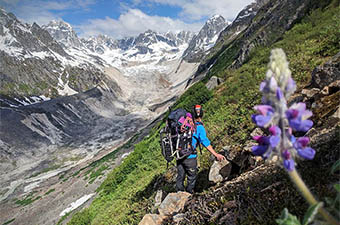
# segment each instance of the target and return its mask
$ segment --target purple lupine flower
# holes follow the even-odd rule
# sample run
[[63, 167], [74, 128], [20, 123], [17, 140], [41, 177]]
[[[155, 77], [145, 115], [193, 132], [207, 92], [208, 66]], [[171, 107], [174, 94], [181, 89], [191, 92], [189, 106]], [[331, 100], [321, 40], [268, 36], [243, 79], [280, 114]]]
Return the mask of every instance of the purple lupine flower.
[[278, 87], [278, 86], [277, 82], [274, 77], [269, 78], [271, 79], [261, 82], [260, 87], [260, 91], [264, 93], [269, 93], [272, 92], [270, 91], [275, 92]]
[[262, 99], [262, 104], [254, 107], [259, 113], [251, 116], [253, 121], [257, 126], [265, 128], [269, 127], [270, 136], [257, 136], [253, 137], [259, 144], [251, 148], [254, 155], [261, 156], [265, 159], [270, 158], [275, 155], [279, 157], [280, 161], [287, 170], [291, 171], [295, 169], [294, 157], [299, 156], [306, 159], [312, 159], [316, 152], [311, 148], [307, 146], [309, 139], [304, 137], [296, 139], [293, 134], [293, 131], [308, 131], [314, 123], [309, 119], [312, 115], [311, 111], [307, 110], [305, 103], [298, 103], [294, 104], [287, 110], [287, 100], [296, 89], [295, 81], [291, 77], [291, 72], [288, 67], [288, 63], [284, 52], [280, 49], [274, 49], [271, 53], [266, 79], [260, 85], [260, 90], [263, 94]]
[[279, 143], [281, 139], [281, 129], [277, 126], [271, 126], [269, 129], [269, 130], [272, 135], [271, 137], [270, 135], [269, 141], [271, 145], [273, 148], [277, 146]]
[[256, 146], [252, 146], [252, 151], [254, 155], [259, 156], [263, 156], [268, 149], [270, 144], [269, 139], [268, 137], [264, 136], [254, 136], [253, 139], [257, 141], [260, 144]]
[[293, 159], [292, 160], [291, 155], [289, 151], [288, 150], [284, 150], [282, 154], [284, 167], [289, 171], [291, 171], [295, 169], [295, 163]]
[[286, 98], [288, 98], [296, 89], [296, 85], [294, 80], [290, 77], [287, 82], [287, 84], [285, 90], [286, 94]]
[[288, 118], [290, 127], [297, 131], [302, 131], [306, 132], [307, 131], [313, 126], [313, 122], [310, 120], [307, 119], [312, 116], [312, 112], [308, 110], [306, 110], [306, 106], [305, 103], [296, 103], [298, 104], [293, 104], [286, 112], [286, 117]]
[[252, 115], [252, 119], [254, 123], [261, 127], [267, 127], [271, 120], [274, 113], [274, 109], [269, 105], [258, 105], [253, 108], [256, 110], [261, 114], [257, 115]]
[[302, 138], [298, 138], [296, 142], [293, 145], [294, 147], [297, 151], [299, 156], [301, 156], [303, 158], [310, 160], [314, 158], [315, 154], [315, 150], [307, 146], [309, 142], [309, 138], [307, 137], [300, 137]]
[[267, 159], [272, 154], [272, 150], [276, 148], [280, 142], [281, 136], [280, 138], [281, 130], [280, 128], [276, 126], [273, 126], [269, 129], [272, 135], [270, 136], [254, 136], [253, 139], [257, 141], [259, 145], [255, 146], [252, 147], [252, 151], [254, 155], [259, 156], [260, 156], [265, 159]]
[[283, 93], [280, 88], [277, 88], [276, 95], [278, 100], [280, 101], [284, 100], [284, 97]]

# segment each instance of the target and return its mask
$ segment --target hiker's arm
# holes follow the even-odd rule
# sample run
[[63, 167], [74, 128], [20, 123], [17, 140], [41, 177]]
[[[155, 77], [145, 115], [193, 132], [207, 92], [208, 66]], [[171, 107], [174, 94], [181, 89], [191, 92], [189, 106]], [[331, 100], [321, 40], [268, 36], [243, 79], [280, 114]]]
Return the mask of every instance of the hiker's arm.
[[222, 155], [215, 152], [211, 145], [210, 145], [206, 147], [209, 152], [210, 150], [210, 153], [214, 155], [217, 159], [219, 161], [227, 159], [225, 158], [226, 157]]

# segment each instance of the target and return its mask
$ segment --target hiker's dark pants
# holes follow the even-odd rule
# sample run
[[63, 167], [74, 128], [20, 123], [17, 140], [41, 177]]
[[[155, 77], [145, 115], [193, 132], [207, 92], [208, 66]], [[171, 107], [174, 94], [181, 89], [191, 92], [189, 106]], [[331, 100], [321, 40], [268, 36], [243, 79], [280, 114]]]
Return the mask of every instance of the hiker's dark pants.
[[[186, 191], [192, 194], [195, 186], [197, 175], [197, 156], [196, 158], [192, 158], [188, 159], [188, 158], [180, 160], [177, 161], [177, 178], [176, 187], [177, 191]], [[187, 187], [185, 190], [184, 183], [185, 177], [187, 174]]]

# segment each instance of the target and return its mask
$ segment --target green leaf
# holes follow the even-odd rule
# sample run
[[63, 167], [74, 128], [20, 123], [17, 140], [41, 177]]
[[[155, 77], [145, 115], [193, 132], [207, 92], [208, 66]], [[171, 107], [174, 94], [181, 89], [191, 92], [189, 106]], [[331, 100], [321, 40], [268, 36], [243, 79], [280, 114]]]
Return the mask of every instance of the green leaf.
[[335, 184], [334, 187], [337, 191], [339, 194], [340, 192], [340, 184]]
[[339, 160], [332, 166], [331, 170], [331, 174], [333, 174], [337, 171], [340, 170], [340, 160]]
[[321, 202], [318, 203], [314, 205], [310, 206], [304, 217], [303, 222], [303, 223], [301, 224], [306, 225], [312, 222], [320, 207], [322, 207], [323, 203]]
[[287, 208], [285, 208], [282, 212], [281, 217], [278, 219], [276, 219], [276, 223], [280, 225], [301, 225], [300, 221], [299, 221], [295, 215], [290, 214]]

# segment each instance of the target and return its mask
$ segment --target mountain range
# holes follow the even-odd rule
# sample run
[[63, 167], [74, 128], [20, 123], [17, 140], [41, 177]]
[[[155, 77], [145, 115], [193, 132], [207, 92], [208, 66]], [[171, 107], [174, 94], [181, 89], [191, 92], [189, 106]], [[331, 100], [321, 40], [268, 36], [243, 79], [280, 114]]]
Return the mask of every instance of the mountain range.
[[[170, 32], [162, 34], [149, 30], [136, 36], [117, 40], [104, 35], [87, 38], [79, 38], [70, 25], [62, 21], [52, 21], [48, 24], [41, 27], [35, 23], [27, 24], [20, 21], [12, 14], [0, 9], [0, 33], [1, 41], [0, 45], [1, 57], [0, 63], [1, 67], [1, 94], [9, 96], [37, 96], [56, 97], [61, 95], [77, 93], [91, 89], [103, 81], [110, 87], [116, 86], [105, 75], [104, 68], [113, 67], [118, 70], [125, 76], [138, 79], [146, 73], [153, 71], [163, 76], [167, 76], [180, 65], [164, 65], [170, 61], [180, 61], [189, 55], [207, 53], [217, 39], [218, 34], [229, 24], [222, 17], [217, 15], [208, 20], [197, 36], [193, 32], [183, 31], [175, 33]], [[165, 79], [171, 83], [170, 77]]]

